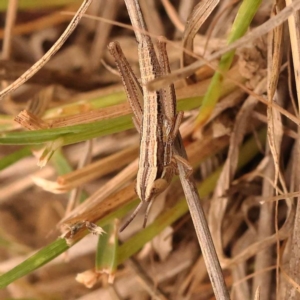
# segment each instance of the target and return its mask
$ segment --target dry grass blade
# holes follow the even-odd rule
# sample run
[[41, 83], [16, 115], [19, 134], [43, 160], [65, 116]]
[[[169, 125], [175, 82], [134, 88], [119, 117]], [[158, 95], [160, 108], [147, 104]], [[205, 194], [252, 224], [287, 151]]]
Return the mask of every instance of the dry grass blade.
[[157, 2], [154, 0], [150, 0], [146, 1], [140, 1], [141, 10], [142, 12], [149, 31], [153, 33], [154, 35], [158, 36], [165, 35], [165, 30], [164, 23], [160, 17], [158, 13], [157, 6]]
[[170, 19], [176, 28], [181, 32], [183, 32], [185, 28], [185, 27], [177, 13], [174, 7], [170, 2], [169, 0], [162, 0], [162, 4], [163, 4], [166, 11]]
[[195, 6], [192, 12], [187, 21], [184, 32], [182, 41], [183, 47], [186, 51], [182, 52], [181, 67], [189, 65], [195, 61], [195, 58], [188, 55], [188, 51], [189, 52], [193, 53], [194, 46], [193, 48], [194, 39], [197, 33], [202, 25], [210, 15], [214, 9], [220, 1], [218, 0], [210, 0], [201, 2]]
[[[262, 204], [269, 202], [275, 202], [279, 200], [286, 200], [288, 198], [298, 197], [300, 194], [300, 193], [298, 190], [297, 192], [293, 192], [285, 194], [281, 194], [276, 196], [267, 197], [259, 196], [255, 197], [255, 201]], [[274, 183], [271, 180], [270, 179], [270, 184]]]
[[[295, 12], [289, 17], [288, 21], [290, 37], [293, 63], [296, 89], [298, 105], [298, 116], [300, 109], [300, 69], [300, 41], [299, 34], [300, 20], [299, 13]], [[299, 239], [300, 227], [299, 223], [300, 211], [300, 206], [297, 204], [296, 212], [296, 216], [290, 248], [289, 273], [291, 277], [295, 280], [298, 285], [300, 284], [299, 278], [300, 274], [299, 269]], [[296, 144], [297, 150], [293, 153], [295, 154], [294, 161], [294, 172], [298, 174], [299, 170], [300, 162], [300, 153], [299, 149], [300, 143], [300, 132], [298, 127], [298, 138]], [[300, 295], [296, 293], [297, 290], [294, 286], [287, 282], [286, 286], [286, 290], [285, 299], [298, 299]], [[294, 179], [295, 187], [293, 188], [299, 189], [300, 178], [297, 174]], [[292, 5], [295, 1], [286, 0], [286, 5]], [[298, 199], [299, 202], [299, 196]]]
[[[286, 194], [287, 192], [286, 186], [280, 172], [280, 147], [283, 135], [283, 126], [280, 114], [271, 105], [267, 107], [268, 125], [268, 144], [266, 147], [266, 156], [272, 155], [273, 160], [270, 160], [265, 170], [264, 174], [268, 177], [272, 178], [274, 175], [274, 181], [272, 184], [267, 180], [263, 180], [263, 186], [262, 195], [266, 197], [272, 196], [274, 193], [278, 193], [277, 187], [279, 175]], [[268, 79], [267, 86], [268, 100], [270, 104], [276, 102], [280, 105], [282, 105], [284, 101], [278, 97], [274, 98], [280, 73], [283, 51], [283, 25], [279, 25], [270, 32], [268, 36]], [[268, 268], [272, 263], [272, 255], [273, 251], [272, 247], [258, 253], [255, 259], [255, 270], [258, 274], [254, 277], [253, 292], [260, 287], [260, 294], [263, 300], [265, 298], [270, 294], [272, 287], [272, 273], [270, 272], [262, 274], [258, 271]], [[260, 214], [261, 216], [258, 223], [258, 234], [260, 241], [271, 235], [274, 231], [274, 214], [274, 205], [270, 203], [261, 206]], [[283, 8], [275, 4], [273, 8], [273, 15], [275, 15]], [[278, 232], [278, 226], [275, 225], [276, 232]], [[275, 223], [277, 225], [277, 216], [276, 214]], [[276, 202], [276, 212], [278, 205]], [[278, 277], [278, 270], [277, 272], [277, 279]]]
[[[279, 77], [282, 60], [283, 52], [283, 24], [276, 26], [269, 34], [268, 37], [268, 61], [269, 59], [268, 68], [268, 96], [270, 102], [272, 98], [273, 99], [276, 89]], [[283, 8], [279, 5], [275, 4], [273, 8], [273, 13], [271, 17], [278, 14]]]
[[9, 0], [9, 4], [7, 12], [6, 19], [4, 34], [2, 50], [1, 57], [4, 61], [5, 60], [9, 59], [11, 51], [11, 46], [12, 32], [16, 17], [18, 5], [18, 0]]
[[48, 123], [51, 128], [58, 128], [80, 124], [91, 123], [95, 121], [106, 120], [122, 116], [127, 115], [131, 112], [129, 105], [126, 103], [96, 110], [93, 110], [79, 114], [58, 118], [47, 120]]
[[[52, 27], [58, 24], [60, 24], [70, 19], [69, 16], [64, 15], [59, 12], [54, 12], [54, 13], [44, 16], [35, 20], [29, 21], [24, 24], [17, 24], [13, 27], [12, 31], [13, 35], [18, 35], [29, 34], [36, 31], [47, 28]], [[66, 10], [73, 10], [78, 9], [79, 5], [75, 4], [76, 5], [72, 4], [72, 5], [66, 8]], [[0, 39], [3, 39], [5, 34], [4, 30], [0, 29]]]
[[224, 22], [226, 22], [226, 19], [230, 18], [230, 12], [239, 1], [237, 0], [225, 0], [220, 3], [216, 10], [216, 15], [215, 13], [209, 27], [207, 35], [207, 41], [205, 46], [205, 50], [207, 48], [210, 38], [216, 36], [222, 32], [224, 32]]
[[[231, 295], [232, 299], [250, 299], [250, 288], [247, 282], [245, 281], [237, 285], [236, 282], [238, 282], [241, 278], [245, 278], [247, 274], [247, 266], [246, 261], [245, 261], [231, 267], [234, 287], [232, 290]], [[255, 233], [249, 228], [235, 244], [232, 250], [232, 255], [234, 256], [252, 244], [255, 240]]]
[[117, 191], [121, 188], [131, 179], [136, 175], [138, 166], [138, 160], [136, 159], [114, 177], [96, 191], [93, 195], [86, 199], [86, 201], [72, 210], [72, 212], [65, 217], [60, 221], [60, 225], [65, 222], [68, 223], [70, 219], [77, 217], [86, 212], [93, 209], [98, 206], [100, 202], [113, 193]]
[[56, 42], [42, 58], [37, 62], [29, 69], [14, 82], [0, 92], [0, 99], [3, 99], [7, 94], [12, 92], [27, 81], [30, 78], [44, 66], [56, 52], [57, 52], [77, 26], [80, 20], [92, 1], [93, 0], [84, 0], [82, 4], [73, 18], [64, 32]]
[[[285, 299], [297, 299], [299, 291], [299, 267], [298, 263], [299, 259], [299, 234], [300, 230], [299, 225], [299, 205], [297, 205], [296, 211], [295, 222], [293, 225], [292, 233], [292, 237], [290, 241], [290, 244], [286, 251], [289, 255], [288, 268], [288, 272], [290, 279], [285, 284]], [[299, 137], [295, 145], [296, 149], [294, 151], [294, 155], [295, 165], [293, 169], [293, 173], [295, 188], [299, 186], [299, 180], [298, 173], [300, 157], [299, 150], [300, 142], [299, 144]]]
[[[268, 100], [271, 104], [274, 100], [274, 95], [280, 72], [280, 68], [282, 55], [282, 32], [284, 26], [280, 25], [271, 32], [269, 36], [268, 59], [269, 60], [268, 67]], [[279, 149], [283, 133], [282, 124], [280, 116], [278, 112], [270, 105], [267, 109], [268, 123], [268, 131], [270, 148], [273, 156], [275, 168], [275, 176], [274, 181], [276, 186], [279, 175]]]
[[[292, 278], [288, 275], [284, 269], [282, 269], [282, 274], [284, 279], [289, 283], [290, 287], [291, 287], [298, 293], [300, 293], [300, 287], [298, 283]], [[287, 291], [287, 294], [289, 294], [289, 291]], [[298, 294], [293, 294], [296, 295]], [[286, 299], [288, 299], [287, 297]]]
[[[269, 295], [271, 291], [271, 284], [272, 272], [267, 272], [261, 273], [260, 270], [264, 270], [272, 264], [273, 262], [272, 256], [273, 252], [273, 248], [266, 248], [266, 249], [258, 253], [255, 258], [255, 270], [257, 274], [254, 277], [253, 287], [252, 289], [253, 291], [260, 286], [261, 294], [264, 295]], [[261, 240], [271, 235], [274, 231], [274, 203], [269, 203], [267, 204], [261, 205], [260, 212], [261, 218], [259, 218], [257, 231], [258, 239]], [[263, 182], [262, 191], [262, 198], [269, 197], [274, 194], [274, 187], [266, 178]], [[274, 161], [270, 158], [264, 172], [264, 175], [271, 178], [274, 176]], [[266, 147], [266, 157], [271, 157], [269, 147]]]
[[260, 300], [261, 299], [260, 294], [260, 287], [257, 287], [256, 292], [255, 290], [254, 300]]
[[[12, 43], [12, 31], [15, 24], [18, 6], [18, 0], [9, 0], [9, 3], [7, 12], [6, 16], [4, 34], [2, 50], [1, 57], [2, 60], [8, 60], [10, 59]], [[7, 87], [8, 83], [7, 81], [2, 81], [1, 84], [1, 89]], [[5, 70], [4, 73], [6, 73]]]
[[[250, 96], [244, 103], [237, 116], [233, 131], [230, 138], [230, 145], [227, 158], [223, 169], [214, 192], [214, 194], [209, 215], [209, 222], [216, 247], [219, 256], [224, 258], [222, 242], [222, 235], [221, 231], [223, 218], [227, 205], [227, 197], [223, 198], [226, 193], [230, 186], [237, 168], [238, 156], [238, 150], [244, 138], [251, 114], [257, 103], [256, 99]], [[257, 87], [255, 91], [257, 93], [261, 93], [265, 91], [266, 80], [263, 80]], [[224, 199], [220, 203], [220, 196]]]
[[83, 167], [65, 175], [58, 177], [56, 182], [51, 182], [43, 180], [36, 178], [34, 180], [36, 184], [53, 193], [64, 193], [74, 188], [77, 188], [82, 185], [90, 181], [108, 174], [113, 172], [121, 168], [134, 160], [138, 153], [138, 148], [134, 145], [114, 154], [87, 165]]
[[50, 126], [44, 121], [37, 116], [31, 113], [30, 111], [24, 110], [25, 111], [21, 111], [15, 118], [14, 121], [18, 123], [23, 127], [29, 130], [33, 130], [48, 129]]
[[136, 197], [134, 189], [134, 184], [131, 184], [123, 188], [119, 191], [114, 193], [110, 196], [106, 197], [105, 200], [98, 204], [93, 206], [93, 208], [77, 216], [68, 219], [61, 224], [63, 236], [68, 242], [69, 245], [81, 239], [84, 235], [85, 228], [81, 227], [76, 229], [77, 224], [82, 223], [82, 220], [92, 223], [96, 223], [100, 219], [124, 205], [135, 199]]
[[[105, 22], [100, 22], [97, 27], [96, 30], [95, 37], [92, 45], [91, 52], [91, 58], [89, 67], [95, 69], [99, 67], [102, 58], [106, 47], [107, 39], [108, 38], [112, 28], [112, 24], [104, 23]], [[102, 12], [102, 16], [105, 18], [110, 19], [114, 19], [118, 11], [119, 1], [115, 0], [111, 0], [113, 1], [101, 1], [101, 5], [100, 8]]]
[[[85, 144], [84, 152], [82, 156], [79, 161], [77, 169], [83, 168], [85, 166], [91, 163], [92, 157], [93, 140], [87, 140]], [[72, 209], [74, 209], [77, 203], [78, 205], [83, 188], [83, 184], [82, 186], [76, 188], [72, 190], [69, 197], [67, 206], [65, 211], [65, 215], [68, 215]]]
[[[299, 14], [295, 11], [289, 16], [288, 20], [290, 36], [291, 43], [291, 47], [293, 59], [294, 69], [296, 80], [295, 80], [298, 99], [298, 103], [300, 100], [300, 48], [300, 39], [298, 33], [298, 31], [300, 23], [300, 19]], [[297, 1], [286, 0], [286, 5], [289, 6], [295, 5]]]
[[252, 244], [247, 248], [243, 250], [233, 258], [231, 259], [224, 259], [222, 262], [222, 266], [223, 268], [227, 268], [236, 264], [243, 262], [257, 254], [258, 252], [263, 250], [275, 244], [279, 241], [281, 241], [287, 239], [290, 235], [291, 229], [293, 228], [294, 218], [294, 211], [291, 211], [288, 215], [289, 217], [285, 222], [283, 226], [280, 229], [277, 234], [274, 234], [268, 237], [261, 241], [256, 242]]

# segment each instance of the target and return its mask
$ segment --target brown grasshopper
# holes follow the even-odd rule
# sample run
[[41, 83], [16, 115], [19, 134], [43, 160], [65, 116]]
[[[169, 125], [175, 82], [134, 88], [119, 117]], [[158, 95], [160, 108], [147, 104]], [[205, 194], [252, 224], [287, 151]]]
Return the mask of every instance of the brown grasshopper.
[[181, 163], [184, 159], [173, 154], [173, 145], [183, 116], [183, 112], [176, 114], [176, 99], [174, 86], [172, 85], [158, 91], [150, 91], [145, 87], [148, 82], [161, 76], [170, 73], [169, 64], [166, 49], [166, 43], [162, 40], [158, 40], [158, 59], [153, 44], [150, 38], [146, 33], [147, 29], [137, 0], [125, 0], [126, 4], [135, 33], [138, 45], [138, 50], [141, 78], [141, 85], [139, 82], [124, 55], [119, 44], [115, 42], [110, 43], [108, 48], [114, 59], [122, 79], [129, 103], [133, 111], [133, 121], [137, 130], [140, 134], [140, 146], [139, 167], [137, 176], [136, 191], [141, 201], [129, 219], [122, 227], [120, 231], [124, 230], [137, 214], [143, 205], [147, 202], [147, 210], [145, 216], [144, 227], [146, 224], [149, 212], [154, 199], [159, 194], [166, 189], [177, 170], [176, 163], [176, 159], [180, 159]]

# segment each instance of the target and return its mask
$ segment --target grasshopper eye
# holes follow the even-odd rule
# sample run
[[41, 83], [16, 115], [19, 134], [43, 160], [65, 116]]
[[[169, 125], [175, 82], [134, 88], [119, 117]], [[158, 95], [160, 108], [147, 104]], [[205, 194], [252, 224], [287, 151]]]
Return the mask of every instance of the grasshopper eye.
[[162, 178], [158, 178], [160, 179], [155, 180], [152, 185], [150, 192], [146, 194], [145, 202], [151, 202], [155, 197], [161, 193], [169, 186], [169, 182], [166, 180]]

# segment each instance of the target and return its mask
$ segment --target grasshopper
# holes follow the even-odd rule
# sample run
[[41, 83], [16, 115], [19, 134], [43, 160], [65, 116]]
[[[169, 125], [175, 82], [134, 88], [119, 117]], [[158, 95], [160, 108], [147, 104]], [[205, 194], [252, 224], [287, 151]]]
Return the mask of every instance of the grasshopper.
[[158, 42], [158, 58], [152, 42], [150, 38], [146, 33], [147, 29], [137, 0], [127, 0], [125, 1], [135, 33], [138, 45], [138, 50], [141, 78], [141, 85], [125, 57], [119, 44], [115, 42], [110, 43], [108, 47], [109, 51], [114, 58], [117, 67], [122, 79], [123, 85], [127, 95], [128, 100], [133, 112], [133, 122], [140, 135], [140, 148], [139, 165], [136, 183], [136, 192], [141, 201], [129, 219], [122, 227], [120, 231], [124, 230], [134, 218], [145, 203], [147, 204], [147, 208], [143, 225], [145, 227], [151, 205], [156, 196], [166, 189], [170, 183], [172, 178], [177, 171], [176, 164], [176, 160], [184, 161], [184, 159], [175, 155], [173, 150], [174, 146], [174, 141], [177, 135], [181, 121], [183, 116], [183, 112], [176, 114], [176, 99], [174, 86], [172, 85], [158, 91], [149, 91], [146, 86], [148, 82], [159, 77], [170, 73], [169, 64], [166, 48], [166, 44], [161, 38]]

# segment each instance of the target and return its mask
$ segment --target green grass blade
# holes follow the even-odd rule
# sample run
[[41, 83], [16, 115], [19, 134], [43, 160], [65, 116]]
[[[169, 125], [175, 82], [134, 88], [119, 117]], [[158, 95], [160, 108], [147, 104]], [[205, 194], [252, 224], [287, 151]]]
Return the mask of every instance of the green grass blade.
[[31, 131], [14, 132], [4, 133], [0, 134], [0, 144], [15, 145], [27, 145], [38, 144], [56, 140], [61, 138], [63, 141], [63, 145], [73, 144], [93, 138], [107, 135], [129, 129], [133, 127], [131, 119], [131, 116], [127, 115], [113, 119], [107, 120], [103, 120], [95, 122], [89, 123], [50, 129]]
[[[54, 166], [56, 170], [59, 175], [64, 175], [73, 171], [73, 169], [69, 162], [64, 155], [61, 149], [60, 149], [56, 151], [55, 152], [51, 159], [51, 162]], [[79, 201], [81, 203], [85, 201], [88, 197], [88, 195], [83, 189], [80, 194]]]
[[[62, 139], [63, 143], [61, 146], [81, 142], [93, 138], [102, 136], [126, 130], [133, 127], [131, 118], [131, 114], [123, 116], [89, 123], [42, 130], [28, 131], [8, 132], [0, 134], [0, 144], [13, 145], [31, 145], [54, 141], [58, 139]], [[83, 108], [80, 106], [89, 106], [89, 109], [93, 109], [110, 106], [124, 101], [125, 94], [122, 92], [117, 92], [113, 94], [104, 96], [93, 100], [85, 102], [84, 100], [65, 106], [61, 106], [48, 111], [44, 117], [56, 117], [58, 113], [71, 114], [78, 114]], [[188, 110], [196, 108], [202, 104], [203, 97], [189, 97], [191, 98], [180, 99], [178, 102], [178, 110]], [[222, 90], [221, 96], [226, 96], [235, 89], [234, 84], [228, 83]]]
[[51, 159], [51, 163], [52, 163], [56, 170], [59, 175], [64, 175], [73, 171], [73, 169], [69, 162], [63, 154], [61, 149], [60, 149], [56, 151]]
[[60, 254], [67, 250], [69, 247], [64, 239], [59, 239], [45, 247], [29, 258], [17, 266], [0, 277], [0, 288], [4, 288], [9, 284], [17, 279], [22, 277], [27, 274], [42, 266], [48, 262], [52, 260]]
[[[261, 0], [244, 0], [239, 8], [237, 15], [231, 29], [231, 31], [227, 40], [228, 44], [232, 43], [241, 37], [245, 34], [249, 26], [261, 3]], [[220, 94], [222, 90], [222, 86], [223, 76], [219, 72], [215, 72], [206, 94], [203, 100], [203, 103], [200, 109], [199, 114], [196, 120], [196, 126], [198, 127], [203, 125], [207, 121], [220, 97]], [[228, 71], [232, 63], [235, 53], [235, 49], [222, 56], [218, 66], [218, 69], [224, 72]]]
[[[5, 288], [9, 284], [22, 277], [32, 272], [58, 256], [65, 251], [70, 248], [64, 239], [60, 238], [38, 251], [30, 257], [17, 266], [6, 273], [0, 276], [0, 288]], [[116, 218], [122, 218], [131, 210], [136, 206], [138, 201], [133, 201], [102, 219], [97, 224], [102, 227]]]
[[116, 222], [112, 221], [104, 226], [103, 229], [105, 233], [99, 236], [96, 254], [96, 272], [105, 272], [109, 277], [109, 281], [113, 281], [114, 276], [117, 269], [117, 261], [118, 239], [118, 232]]
[[[53, 0], [49, 1], [37, 0], [19, 0], [19, 9], [25, 10], [26, 9], [42, 9], [49, 8], [53, 7], [53, 8], [61, 6], [69, 5], [75, 3], [81, 4], [79, 3], [83, 2], [79, 0]], [[9, 1], [7, 0], [1, 0], [0, 3], [0, 11], [6, 11], [8, 6]]]
[[[81, 142], [93, 138], [103, 136], [133, 128], [131, 114], [111, 119], [103, 120], [90, 123], [49, 129], [29, 131], [8, 132], [0, 134], [0, 144], [13, 145], [30, 145], [39, 144], [56, 140], [60, 138], [63, 140], [63, 145], [66, 145]], [[199, 107], [202, 102], [202, 97], [193, 97], [178, 101], [178, 110], [187, 110]]]
[[27, 156], [31, 155], [31, 151], [29, 147], [25, 147], [23, 148], [18, 150], [0, 159], [0, 170], [3, 170], [11, 165], [15, 163], [23, 158], [27, 157]]
[[[77, 101], [68, 104], [60, 105], [56, 107], [48, 109], [42, 117], [44, 120], [56, 118], [61, 118], [65, 117], [78, 115], [84, 112], [96, 110], [103, 108], [105, 108], [123, 103], [126, 101], [126, 96], [124, 92], [117, 91], [112, 93], [103, 95], [95, 98], [91, 96], [87, 98], [87, 96], [83, 94]], [[0, 132], [10, 131], [16, 129], [16, 123], [14, 120], [14, 116], [0, 115]]]

